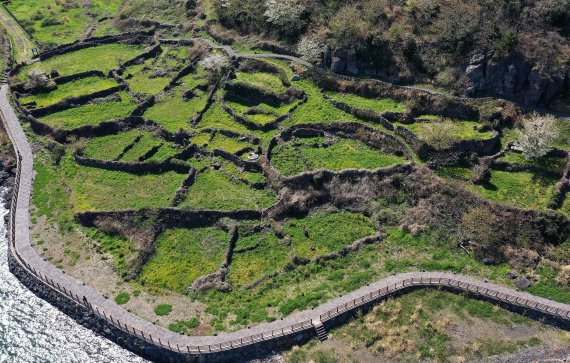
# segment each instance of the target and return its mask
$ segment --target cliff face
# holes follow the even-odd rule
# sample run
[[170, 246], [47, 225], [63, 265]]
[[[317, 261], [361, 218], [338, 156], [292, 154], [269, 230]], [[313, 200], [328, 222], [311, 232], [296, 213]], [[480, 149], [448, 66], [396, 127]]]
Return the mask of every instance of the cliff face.
[[[16, 173], [16, 160], [14, 154], [13, 148], [11, 143], [2, 124], [0, 122], [0, 186], [10, 188], [13, 186], [15, 173]], [[4, 202], [9, 204], [9, 198]]]
[[[570, 90], [570, 69], [553, 70], [533, 62], [518, 54], [505, 57], [501, 57], [491, 54], [479, 54], [472, 56], [467, 65], [458, 67], [457, 72], [459, 76], [455, 85], [454, 91], [469, 97], [490, 96], [509, 99], [530, 106], [547, 106], [557, 97]], [[395, 69], [376, 69], [360, 57], [357, 52], [349, 48], [328, 49], [324, 54], [322, 65], [335, 73], [362, 74], [374, 77], [379, 77], [395, 83], [408, 82], [413, 82], [420, 78], [408, 73], [400, 73]]]
[[476, 96], [482, 94], [489, 94], [515, 100], [529, 106], [540, 105], [547, 105], [556, 97], [560, 95], [570, 88], [570, 71], [546, 69], [517, 55], [502, 58], [491, 55], [477, 54], [471, 58], [470, 63], [466, 68], [464, 75], [467, 86], [465, 92], [466, 96]]

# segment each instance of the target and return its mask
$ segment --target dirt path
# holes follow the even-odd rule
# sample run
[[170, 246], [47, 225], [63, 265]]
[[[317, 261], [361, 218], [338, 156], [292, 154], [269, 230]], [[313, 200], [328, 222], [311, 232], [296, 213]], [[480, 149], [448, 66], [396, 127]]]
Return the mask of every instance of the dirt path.
[[14, 53], [15, 61], [19, 63], [26, 61], [32, 58], [33, 54], [32, 50], [35, 46], [24, 29], [19, 24], [11, 15], [7, 10], [4, 5], [0, 5], [0, 22], [7, 32], [10, 40], [12, 44], [12, 48]]

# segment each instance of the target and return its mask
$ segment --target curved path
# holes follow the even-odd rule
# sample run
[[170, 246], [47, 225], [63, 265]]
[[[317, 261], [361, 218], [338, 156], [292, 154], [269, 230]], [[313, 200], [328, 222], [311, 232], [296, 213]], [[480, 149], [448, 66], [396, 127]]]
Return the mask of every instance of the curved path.
[[404, 273], [386, 278], [323, 304], [312, 310], [304, 311], [284, 319], [231, 333], [214, 336], [191, 337], [180, 335], [135, 316], [102, 296], [100, 292], [84, 285], [79, 281], [67, 275], [39, 256], [31, 245], [30, 228], [31, 224], [29, 207], [33, 176], [33, 155], [30, 145], [15, 113], [8, 100], [9, 90], [7, 84], [0, 87], [0, 116], [13, 143], [19, 162], [13, 201], [10, 228], [10, 247], [11, 253], [19, 264], [38, 279], [55, 290], [84, 306], [98, 316], [124, 331], [165, 349], [186, 356], [208, 355], [225, 351], [262, 345], [272, 346], [277, 342], [301, 335], [308, 336], [316, 335], [317, 330], [340, 315], [351, 313], [363, 307], [379, 301], [398, 292], [414, 287], [444, 287], [466, 291], [496, 301], [529, 309], [561, 319], [570, 319], [570, 306], [468, 277], [445, 273], [425, 272]]

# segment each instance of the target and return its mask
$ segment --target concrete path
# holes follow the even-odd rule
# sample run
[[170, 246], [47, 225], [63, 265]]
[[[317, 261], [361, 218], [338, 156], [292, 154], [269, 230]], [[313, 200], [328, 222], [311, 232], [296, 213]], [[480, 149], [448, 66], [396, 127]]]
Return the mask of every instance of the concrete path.
[[396, 292], [413, 286], [422, 287], [450, 287], [472, 293], [509, 304], [545, 313], [566, 320], [570, 315], [570, 305], [563, 304], [471, 278], [447, 273], [423, 272], [404, 273], [386, 278], [320, 305], [314, 309], [301, 312], [283, 319], [242, 330], [217, 336], [188, 337], [173, 332], [144, 320], [128, 312], [113, 302], [103, 297], [101, 293], [81, 283], [42, 259], [31, 246], [30, 225], [30, 197], [32, 189], [33, 167], [34, 159], [30, 145], [15, 113], [8, 100], [9, 90], [5, 84], [0, 87], [0, 115], [19, 158], [19, 167], [12, 213], [10, 241], [10, 250], [20, 264], [42, 281], [56, 290], [91, 309], [95, 313], [121, 329], [152, 343], [182, 354], [207, 354], [234, 349], [256, 343], [270, 342], [275, 339], [310, 331], [316, 335], [313, 322], [322, 321], [326, 326], [328, 321], [340, 315], [354, 312], [363, 306], [380, 301]]

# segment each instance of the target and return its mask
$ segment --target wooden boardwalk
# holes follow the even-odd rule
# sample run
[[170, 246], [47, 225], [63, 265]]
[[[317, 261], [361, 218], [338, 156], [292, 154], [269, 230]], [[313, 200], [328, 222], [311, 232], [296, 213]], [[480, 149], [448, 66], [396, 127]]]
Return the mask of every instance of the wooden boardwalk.
[[113, 302], [103, 297], [101, 293], [72, 278], [42, 259], [31, 246], [30, 228], [31, 224], [29, 207], [33, 176], [33, 156], [31, 148], [17, 117], [8, 100], [9, 90], [7, 84], [0, 87], [0, 115], [18, 156], [18, 169], [10, 220], [10, 252], [17, 262], [49, 287], [75, 301], [118, 328], [150, 343], [183, 355], [206, 355], [241, 348], [254, 344], [271, 346], [272, 342], [304, 333], [316, 334], [315, 326], [329, 322], [337, 317], [354, 312], [366, 306], [413, 287], [442, 287], [466, 291], [491, 300], [535, 311], [561, 319], [570, 319], [570, 306], [468, 277], [446, 273], [428, 272], [405, 273], [388, 277], [321, 305], [311, 310], [307, 310], [286, 318], [235, 332], [213, 336], [192, 337], [180, 335], [135, 316]]

